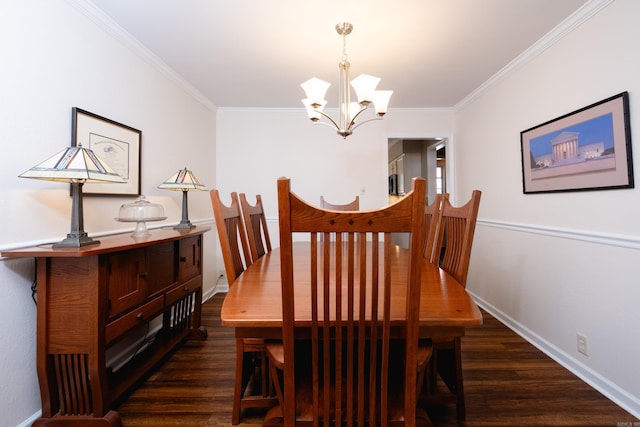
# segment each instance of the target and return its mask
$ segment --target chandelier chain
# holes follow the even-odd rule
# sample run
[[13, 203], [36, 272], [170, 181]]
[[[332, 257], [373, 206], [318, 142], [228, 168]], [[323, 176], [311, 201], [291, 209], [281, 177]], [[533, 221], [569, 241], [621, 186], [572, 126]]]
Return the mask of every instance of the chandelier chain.
[[343, 33], [342, 35], [343, 41], [343, 50], [342, 61], [346, 62], [348, 59], [348, 57], [346, 47], [346, 39], [347, 33]]

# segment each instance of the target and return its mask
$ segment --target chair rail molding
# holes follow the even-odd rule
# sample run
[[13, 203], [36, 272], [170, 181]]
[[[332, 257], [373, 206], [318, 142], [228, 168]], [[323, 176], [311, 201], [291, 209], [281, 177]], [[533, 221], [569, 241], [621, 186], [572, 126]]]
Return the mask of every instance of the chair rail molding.
[[599, 244], [635, 249], [640, 249], [640, 236], [631, 236], [608, 233], [601, 233], [584, 230], [577, 230], [566, 228], [553, 227], [533, 224], [528, 224], [481, 219], [477, 219], [477, 226], [499, 228], [526, 233], [542, 235], [566, 239], [576, 240]]

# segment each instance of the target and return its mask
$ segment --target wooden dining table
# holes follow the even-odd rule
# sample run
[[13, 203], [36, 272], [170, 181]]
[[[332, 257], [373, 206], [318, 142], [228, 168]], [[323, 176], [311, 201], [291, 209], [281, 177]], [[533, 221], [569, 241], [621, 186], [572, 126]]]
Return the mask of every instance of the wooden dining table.
[[[230, 287], [221, 308], [221, 325], [234, 328], [237, 338], [281, 339], [282, 317], [280, 254], [279, 248], [275, 248], [247, 268]], [[420, 338], [449, 338], [463, 336], [466, 328], [482, 326], [482, 315], [478, 307], [463, 287], [452, 277], [437, 266], [426, 261], [422, 263], [420, 309]], [[296, 283], [296, 299], [309, 299], [309, 278], [310, 242], [293, 242], [294, 268], [294, 279]], [[407, 267], [408, 250], [396, 246], [391, 261], [391, 268], [396, 270], [394, 287], [406, 286], [406, 274], [401, 270]], [[296, 304], [296, 323], [303, 325], [311, 320], [311, 312], [297, 307], [309, 307], [309, 304]], [[395, 303], [391, 306], [400, 310], [404, 310], [404, 289], [399, 289], [394, 294]]]

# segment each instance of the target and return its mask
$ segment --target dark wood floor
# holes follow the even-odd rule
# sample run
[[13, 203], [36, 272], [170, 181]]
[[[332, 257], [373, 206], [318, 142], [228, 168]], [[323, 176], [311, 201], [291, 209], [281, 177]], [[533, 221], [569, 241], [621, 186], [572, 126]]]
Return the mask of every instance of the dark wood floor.
[[[469, 330], [462, 344], [467, 411], [467, 422], [461, 423], [456, 422], [455, 407], [433, 410], [429, 413], [436, 426], [479, 426], [572, 426], [579, 427], [592, 426], [615, 427], [639, 421], [532, 346], [488, 314], [484, 313], [484, 327]], [[205, 426], [229, 426], [234, 376], [234, 345], [233, 330], [220, 326], [219, 313], [224, 294], [218, 294], [203, 305], [203, 324], [208, 329], [209, 337], [205, 342], [191, 341], [182, 347], [116, 409], [121, 415], [124, 427]], [[262, 412], [249, 413], [245, 412], [240, 425], [260, 425]]]

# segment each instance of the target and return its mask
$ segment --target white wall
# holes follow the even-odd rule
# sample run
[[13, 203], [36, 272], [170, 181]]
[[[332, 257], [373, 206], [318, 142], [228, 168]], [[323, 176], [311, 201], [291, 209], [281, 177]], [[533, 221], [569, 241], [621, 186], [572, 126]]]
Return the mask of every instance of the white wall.
[[[635, 415], [640, 417], [640, 371], [638, 367], [640, 312], [640, 289], [637, 269], [640, 252], [640, 189], [523, 195], [519, 132], [623, 91], [629, 91], [636, 186], [640, 169], [638, 144], [640, 124], [640, 56], [636, 53], [640, 32], [636, 19], [640, 14], [640, 2], [633, 0], [616, 0], [545, 51], [458, 109], [455, 114], [456, 158], [455, 170], [458, 198], [464, 201], [475, 187], [483, 191], [467, 287], [486, 308]], [[588, 336], [588, 357], [577, 352], [577, 331]]]
[[272, 241], [278, 242], [277, 227], [277, 204], [276, 179], [282, 176], [290, 176], [293, 191], [309, 202], [318, 203], [321, 194], [334, 203], [344, 203], [359, 195], [361, 209], [374, 209], [388, 204], [388, 138], [419, 138], [427, 136], [440, 136], [448, 138], [452, 135], [453, 123], [452, 111], [445, 109], [390, 110], [383, 120], [364, 124], [345, 140], [329, 127], [310, 123], [304, 110], [226, 109], [218, 110], [216, 181], [225, 203], [229, 203], [229, 192], [246, 192], [250, 200], [257, 194], [261, 194], [265, 208]]
[[[189, 167], [210, 187], [215, 187], [215, 114], [212, 108], [198, 100], [168, 74], [160, 71], [139, 52], [135, 52], [91, 20], [82, 6], [82, 1], [6, 0], [0, 3], [0, 142], [0, 207], [1, 217], [0, 250], [60, 240], [70, 231], [70, 199], [68, 186], [60, 183], [17, 178], [19, 174], [69, 145], [71, 141], [71, 109], [75, 106], [133, 127], [142, 131], [142, 187], [149, 200], [164, 204], [168, 224], [179, 222], [181, 213], [181, 193], [156, 189], [157, 185], [180, 168]], [[1, 259], [0, 264], [0, 282], [3, 288], [0, 309], [0, 426], [16, 426], [40, 411], [40, 399], [35, 366], [35, 307], [31, 298], [30, 285], [34, 278], [34, 259], [16, 260]], [[130, 198], [86, 197], [84, 205], [85, 230], [92, 236], [133, 229], [131, 225], [114, 222], [120, 204], [134, 200]], [[203, 192], [190, 194], [189, 214], [192, 221], [211, 225], [212, 215], [208, 194]], [[215, 244], [217, 239], [213, 231], [205, 234], [205, 292], [210, 291], [215, 282]]]
[[[180, 220], [180, 194], [156, 189], [158, 183], [184, 165], [195, 171], [209, 188], [263, 195], [272, 237], [277, 246], [276, 178], [290, 175], [294, 191], [312, 202], [322, 195], [339, 202], [360, 194], [362, 208], [375, 208], [387, 203], [387, 138], [448, 137], [448, 163], [456, 166], [451, 186], [455, 201], [466, 199], [475, 187], [483, 192], [468, 288], [484, 306], [635, 414], [640, 414], [640, 379], [634, 356], [640, 352], [636, 329], [640, 319], [635, 302], [640, 299], [635, 270], [640, 244], [640, 226], [635, 219], [640, 208], [638, 189], [524, 196], [521, 190], [520, 131], [627, 89], [631, 96], [632, 129], [640, 129], [636, 108], [640, 62], [635, 41], [640, 38], [634, 20], [640, 13], [640, 3], [633, 0], [618, 0], [546, 51], [455, 111], [447, 110], [391, 110], [383, 121], [366, 124], [345, 141], [328, 128], [310, 124], [302, 110], [222, 110], [217, 113], [150, 61], [144, 52], [133, 50], [85, 15], [81, 0], [6, 0], [0, 4], [0, 146], [5, 154], [0, 157], [0, 211], [2, 215], [1, 249], [61, 239], [69, 231], [70, 201], [66, 185], [16, 178], [19, 174], [70, 143], [71, 107], [76, 106], [142, 130], [143, 194], [164, 205], [170, 223]], [[3, 293], [0, 305], [0, 425], [14, 426], [39, 412], [40, 404], [35, 367], [35, 310], [29, 290], [33, 276], [33, 260], [0, 260], [0, 281]], [[85, 200], [85, 229], [94, 236], [128, 228], [114, 221], [119, 205], [131, 199], [102, 197]], [[205, 241], [205, 288], [211, 289], [220, 265], [216, 234], [208, 232]], [[191, 193], [189, 203], [191, 221], [211, 224], [211, 206], [206, 193]], [[576, 352], [576, 331], [589, 336], [589, 358]]]

